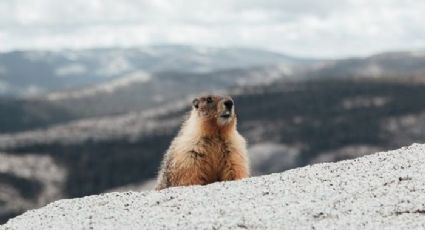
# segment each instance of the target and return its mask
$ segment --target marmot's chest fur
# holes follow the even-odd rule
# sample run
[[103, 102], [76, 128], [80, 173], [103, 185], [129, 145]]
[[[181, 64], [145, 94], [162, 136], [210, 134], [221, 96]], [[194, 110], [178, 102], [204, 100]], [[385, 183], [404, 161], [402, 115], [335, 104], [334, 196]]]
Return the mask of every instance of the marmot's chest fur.
[[249, 177], [249, 168], [245, 140], [236, 130], [236, 118], [233, 107], [233, 101], [227, 97], [211, 96], [194, 99], [194, 107], [189, 118], [183, 125], [179, 134], [173, 141], [164, 158], [159, 175], [156, 189], [161, 189], [174, 186], [197, 185], [202, 185], [218, 181], [233, 180]]
[[203, 168], [203, 172], [206, 178], [208, 184], [216, 181], [220, 181], [220, 174], [226, 166], [226, 162], [229, 155], [232, 151], [232, 145], [228, 141], [224, 140], [220, 137], [203, 137], [195, 144], [191, 153], [191, 157], [193, 158], [193, 163], [198, 165]]

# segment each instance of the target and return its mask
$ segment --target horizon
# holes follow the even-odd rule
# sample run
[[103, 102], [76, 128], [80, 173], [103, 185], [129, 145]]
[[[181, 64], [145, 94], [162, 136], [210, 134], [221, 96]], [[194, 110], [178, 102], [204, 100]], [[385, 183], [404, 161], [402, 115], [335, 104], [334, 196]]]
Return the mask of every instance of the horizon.
[[79, 52], [95, 50], [105, 50], [114, 49], [118, 50], [135, 49], [143, 49], [155, 47], [184, 47], [196, 49], [215, 49], [219, 50], [240, 49], [253, 50], [255, 51], [272, 53], [284, 56], [288, 56], [290, 58], [305, 59], [328, 60], [336, 60], [349, 59], [366, 58], [377, 55], [385, 54], [404, 53], [413, 53], [417, 52], [424, 53], [425, 57], [425, 46], [416, 48], [406, 49], [393, 49], [385, 50], [368, 54], [360, 55], [350, 55], [338, 57], [325, 57], [303, 56], [296, 55], [289, 53], [282, 52], [274, 50], [271, 50], [254, 47], [232, 46], [225, 47], [213, 46], [198, 45], [182, 44], [174, 44], [170, 43], [168, 44], [163, 43], [163, 44], [138, 45], [128, 46], [95, 46], [91, 47], [71, 48], [65, 47], [53, 49], [42, 48], [26, 49], [17, 49], [4, 51], [0, 50], [0, 54], [4, 54], [24, 52], [46, 52], [50, 53], [73, 52], [71, 51]]

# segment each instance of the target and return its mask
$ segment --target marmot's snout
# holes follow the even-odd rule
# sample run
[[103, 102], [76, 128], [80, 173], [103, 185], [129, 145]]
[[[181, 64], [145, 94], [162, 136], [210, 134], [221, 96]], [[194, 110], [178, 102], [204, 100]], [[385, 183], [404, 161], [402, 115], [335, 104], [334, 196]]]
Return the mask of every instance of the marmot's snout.
[[234, 103], [232, 99], [225, 99], [223, 103], [224, 108], [221, 114], [220, 115], [221, 118], [230, 118], [233, 114], [233, 109]]
[[231, 110], [234, 104], [233, 100], [229, 99], [224, 102], [225, 107], [229, 110]]

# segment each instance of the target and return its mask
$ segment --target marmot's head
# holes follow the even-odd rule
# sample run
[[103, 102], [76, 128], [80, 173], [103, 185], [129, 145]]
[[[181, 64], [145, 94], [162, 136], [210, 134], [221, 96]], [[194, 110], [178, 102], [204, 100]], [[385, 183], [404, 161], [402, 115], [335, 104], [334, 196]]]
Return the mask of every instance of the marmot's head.
[[231, 122], [235, 120], [234, 103], [231, 97], [227, 96], [207, 95], [209, 96], [203, 96], [195, 98], [192, 102], [194, 111], [198, 117], [208, 120], [212, 120], [216, 121], [219, 126], [230, 124]]

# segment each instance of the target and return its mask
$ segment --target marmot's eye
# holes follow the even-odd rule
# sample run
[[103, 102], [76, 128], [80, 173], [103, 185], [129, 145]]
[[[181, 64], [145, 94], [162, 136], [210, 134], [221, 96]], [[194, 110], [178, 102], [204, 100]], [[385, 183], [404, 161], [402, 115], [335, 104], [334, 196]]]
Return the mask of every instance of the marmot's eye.
[[192, 102], [192, 104], [194, 107], [194, 108], [198, 109], [199, 105], [199, 100], [198, 99], [194, 99]]
[[213, 101], [212, 97], [207, 97], [206, 101], [207, 99], [207, 103], [212, 103]]

